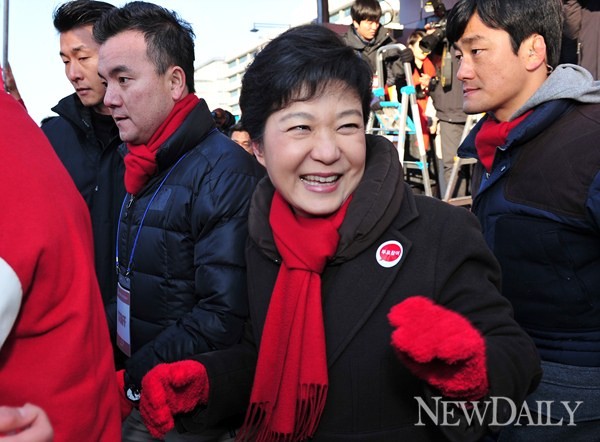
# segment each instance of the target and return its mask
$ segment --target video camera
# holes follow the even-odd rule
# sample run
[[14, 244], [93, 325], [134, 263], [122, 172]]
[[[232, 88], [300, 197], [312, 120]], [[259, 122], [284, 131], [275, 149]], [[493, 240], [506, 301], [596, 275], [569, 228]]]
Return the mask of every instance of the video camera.
[[435, 32], [426, 35], [422, 38], [419, 44], [420, 48], [425, 52], [428, 53], [432, 52], [439, 43], [445, 39], [446, 35], [446, 28], [447, 20], [446, 13], [447, 11], [445, 6], [441, 0], [431, 0], [428, 4], [432, 9], [436, 17], [439, 17], [439, 21], [432, 24], [431, 27]]

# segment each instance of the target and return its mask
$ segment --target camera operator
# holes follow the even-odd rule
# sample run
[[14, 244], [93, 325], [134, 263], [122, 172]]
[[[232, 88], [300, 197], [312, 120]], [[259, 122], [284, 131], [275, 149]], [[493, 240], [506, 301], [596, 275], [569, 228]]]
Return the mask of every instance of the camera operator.
[[[458, 62], [446, 38], [446, 8], [442, 2], [434, 2], [434, 14], [439, 18], [439, 21], [426, 25], [427, 33], [420, 41], [420, 46], [423, 51], [430, 54], [429, 58], [433, 61], [436, 67], [436, 76], [430, 83], [430, 94], [435, 108], [438, 121], [438, 131], [437, 135], [441, 141], [443, 169], [443, 180], [441, 180], [441, 195], [444, 195], [451, 173], [457, 149], [461, 142], [467, 116], [462, 109], [463, 98], [462, 93], [462, 84], [457, 80], [456, 75], [458, 68]], [[468, 168], [466, 165], [459, 175], [459, 182], [456, 193], [450, 197], [464, 196], [467, 194]]]

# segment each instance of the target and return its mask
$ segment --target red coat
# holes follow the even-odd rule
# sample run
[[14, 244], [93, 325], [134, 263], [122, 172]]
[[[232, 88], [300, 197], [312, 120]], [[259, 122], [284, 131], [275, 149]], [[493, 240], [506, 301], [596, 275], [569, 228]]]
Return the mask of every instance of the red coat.
[[22, 106], [4, 91], [0, 90], [0, 225], [0, 259], [4, 269], [0, 276], [0, 287], [16, 287], [22, 298], [19, 314], [0, 351], [0, 405], [21, 406], [27, 402], [35, 403], [46, 411], [54, 428], [56, 441], [64, 442], [99, 441], [113, 442], [121, 440], [120, 419], [114, 364], [102, 302], [95, 274], [90, 219], [85, 203], [42, 132], [28, 116]]

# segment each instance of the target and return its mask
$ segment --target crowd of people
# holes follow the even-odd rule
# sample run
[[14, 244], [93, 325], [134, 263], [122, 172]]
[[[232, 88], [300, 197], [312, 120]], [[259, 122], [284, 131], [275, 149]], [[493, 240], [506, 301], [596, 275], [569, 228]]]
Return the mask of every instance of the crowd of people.
[[[241, 120], [222, 108], [213, 109], [196, 93], [194, 82], [194, 30], [179, 14], [150, 2], [132, 1], [118, 7], [99, 0], [70, 0], [57, 7], [52, 18], [60, 39], [60, 55], [75, 93], [61, 99], [39, 128], [30, 118], [8, 64], [0, 88], [0, 175], [4, 188], [0, 200], [0, 439], [15, 441], [335, 441], [482, 441], [595, 440], [600, 428], [600, 153], [592, 147], [600, 135], [600, 86], [589, 57], [589, 2], [562, 0], [457, 0], [448, 11], [437, 1], [436, 14], [443, 22], [410, 33], [403, 47], [378, 64], [378, 48], [398, 41], [379, 23], [382, 13], [378, 0], [356, 0], [351, 9], [352, 24], [344, 35], [317, 24], [295, 26], [267, 43], [244, 73], [240, 98]], [[372, 91], [375, 72], [385, 90], [414, 85], [425, 143], [440, 136], [446, 174], [455, 155], [476, 160], [471, 179], [472, 205], [467, 210], [418, 193], [407, 183], [396, 146], [384, 136], [367, 134], [368, 121], [378, 104]], [[566, 31], [581, 44], [581, 65], [559, 63]], [[467, 115], [483, 116], [466, 137], [462, 136]]]

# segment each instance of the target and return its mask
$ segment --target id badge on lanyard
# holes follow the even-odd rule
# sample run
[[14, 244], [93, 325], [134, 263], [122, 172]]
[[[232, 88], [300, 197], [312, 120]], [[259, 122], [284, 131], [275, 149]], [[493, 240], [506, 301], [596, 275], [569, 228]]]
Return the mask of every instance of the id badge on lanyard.
[[130, 318], [130, 277], [120, 274], [119, 273], [117, 291], [117, 345], [119, 349], [129, 357], [131, 354]]
[[[115, 238], [116, 262], [116, 268], [119, 274], [118, 278], [117, 295], [117, 345], [119, 349], [129, 357], [131, 356], [130, 310], [131, 292], [130, 277], [129, 277], [133, 264], [134, 254], [145, 218], [155, 198], [170, 175], [177, 166], [191, 151], [188, 151], [177, 160], [159, 184], [150, 199], [143, 213], [131, 250], [127, 267], [124, 273], [120, 265], [119, 254], [120, 222], [117, 225], [117, 234]], [[128, 193], [124, 197], [119, 216], [119, 220], [123, 220], [123, 211], [128, 200], [128, 210], [134, 201], [134, 196]]]

